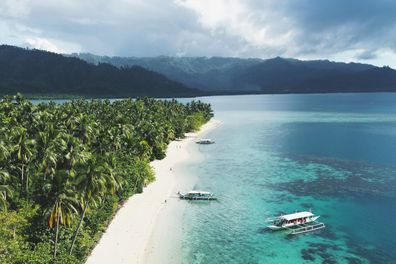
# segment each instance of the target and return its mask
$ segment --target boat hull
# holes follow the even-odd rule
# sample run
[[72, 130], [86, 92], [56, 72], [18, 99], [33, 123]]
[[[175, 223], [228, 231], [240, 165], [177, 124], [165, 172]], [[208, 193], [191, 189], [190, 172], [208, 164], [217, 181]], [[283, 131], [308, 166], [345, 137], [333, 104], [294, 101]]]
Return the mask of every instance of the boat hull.
[[179, 196], [180, 199], [187, 200], [217, 200], [217, 198], [215, 197], [191, 197], [183, 196]]
[[267, 227], [272, 230], [278, 230], [286, 228], [282, 226], [270, 225], [268, 226]]
[[202, 139], [195, 142], [198, 144], [213, 144], [216, 142], [210, 139]]

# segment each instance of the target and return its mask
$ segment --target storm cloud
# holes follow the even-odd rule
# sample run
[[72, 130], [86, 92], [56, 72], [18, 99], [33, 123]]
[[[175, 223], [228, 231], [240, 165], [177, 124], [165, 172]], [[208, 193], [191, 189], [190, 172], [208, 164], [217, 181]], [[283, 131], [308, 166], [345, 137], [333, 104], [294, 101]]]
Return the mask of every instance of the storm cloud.
[[70, 0], [1, 0], [0, 5], [0, 31], [2, 43], [44, 49], [57, 52], [88, 52], [105, 55], [132, 56], [155, 56], [159, 55], [182, 56], [222, 56], [267, 58], [277, 56], [305, 59], [328, 59], [342, 61], [357, 61], [396, 67], [396, 2], [389, 0], [298, 0], [168, 0], [98, 0], [92, 1]]

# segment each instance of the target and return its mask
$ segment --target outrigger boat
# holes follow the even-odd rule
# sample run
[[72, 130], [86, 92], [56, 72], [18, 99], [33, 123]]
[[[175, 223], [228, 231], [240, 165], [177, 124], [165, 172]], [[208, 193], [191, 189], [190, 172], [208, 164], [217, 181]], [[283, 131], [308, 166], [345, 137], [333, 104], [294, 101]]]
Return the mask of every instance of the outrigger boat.
[[282, 215], [277, 217], [266, 219], [271, 224], [267, 226], [272, 230], [278, 230], [285, 229], [289, 230], [292, 235], [310, 232], [313, 231], [325, 228], [324, 223], [319, 222], [315, 221], [321, 216], [315, 215], [311, 212], [304, 211], [302, 212], [297, 212], [292, 214]]
[[198, 144], [214, 144], [215, 142], [214, 140], [210, 139], [201, 139], [195, 142]]
[[186, 193], [182, 193], [178, 192], [179, 197], [180, 199], [193, 200], [217, 200], [213, 193], [205, 191], [190, 191]]

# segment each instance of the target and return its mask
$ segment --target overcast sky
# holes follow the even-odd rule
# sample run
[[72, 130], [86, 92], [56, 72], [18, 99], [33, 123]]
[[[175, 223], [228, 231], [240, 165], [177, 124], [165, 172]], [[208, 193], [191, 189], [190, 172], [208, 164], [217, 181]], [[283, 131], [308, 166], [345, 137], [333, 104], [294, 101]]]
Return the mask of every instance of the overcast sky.
[[157, 0], [0, 0], [0, 29], [1, 43], [43, 49], [61, 53], [82, 52], [114, 56], [155, 56], [159, 55], [180, 56], [220, 56], [268, 58], [277, 56], [304, 59], [327, 59], [346, 62], [355, 61], [396, 68], [396, 0], [390, 0]]

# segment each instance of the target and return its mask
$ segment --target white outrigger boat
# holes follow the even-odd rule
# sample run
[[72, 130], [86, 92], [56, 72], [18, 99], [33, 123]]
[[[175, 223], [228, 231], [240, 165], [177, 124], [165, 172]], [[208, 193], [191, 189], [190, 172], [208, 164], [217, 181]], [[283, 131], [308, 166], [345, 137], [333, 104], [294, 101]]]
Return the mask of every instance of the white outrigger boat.
[[199, 140], [195, 142], [198, 144], [214, 144], [215, 142], [214, 140], [210, 139], [199, 139]]
[[285, 229], [289, 230], [292, 235], [310, 232], [313, 231], [325, 228], [324, 223], [319, 222], [315, 221], [321, 216], [315, 215], [311, 212], [304, 211], [302, 212], [298, 212], [291, 214], [283, 215], [276, 217], [267, 219], [266, 221], [269, 222], [268, 228], [272, 230], [278, 230]]
[[182, 193], [178, 192], [179, 197], [180, 199], [193, 200], [217, 200], [213, 193], [205, 191], [190, 191], [186, 193]]

